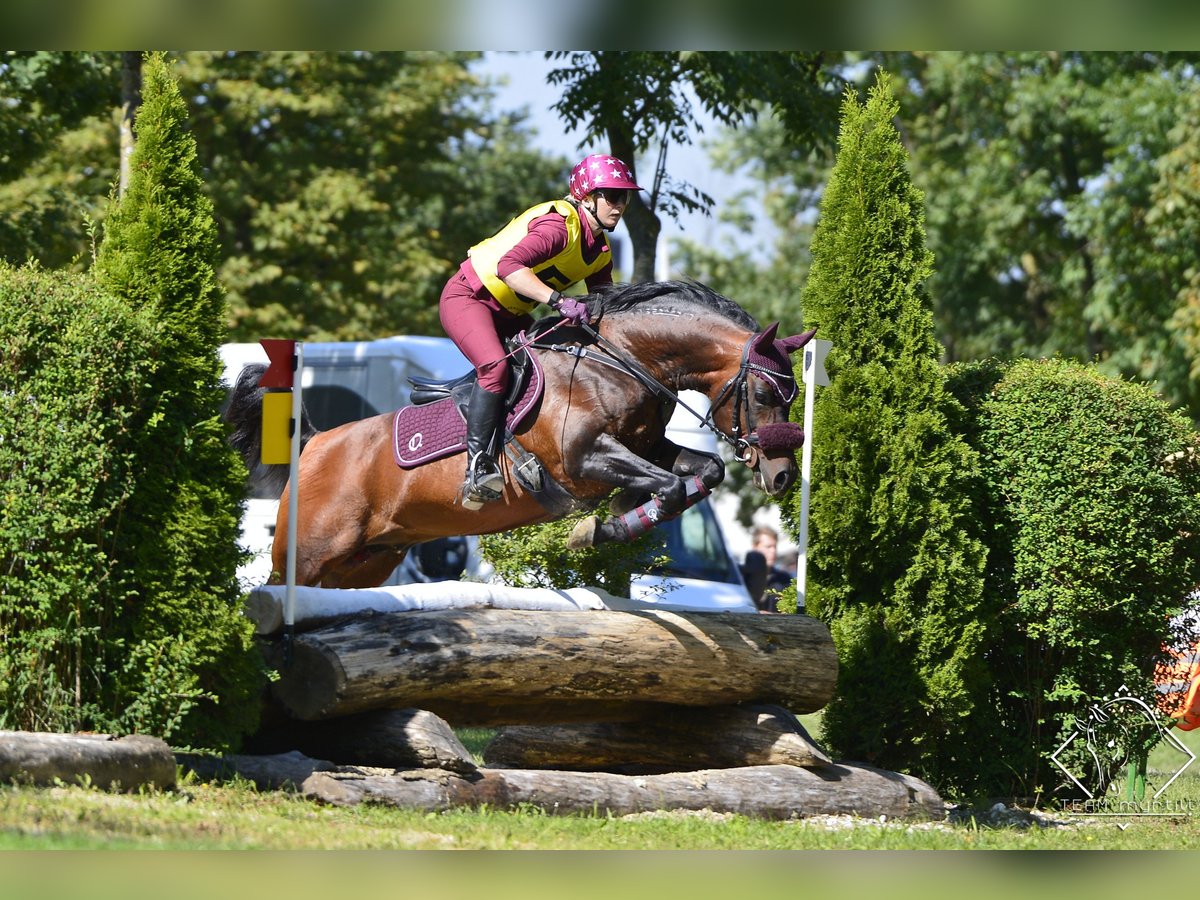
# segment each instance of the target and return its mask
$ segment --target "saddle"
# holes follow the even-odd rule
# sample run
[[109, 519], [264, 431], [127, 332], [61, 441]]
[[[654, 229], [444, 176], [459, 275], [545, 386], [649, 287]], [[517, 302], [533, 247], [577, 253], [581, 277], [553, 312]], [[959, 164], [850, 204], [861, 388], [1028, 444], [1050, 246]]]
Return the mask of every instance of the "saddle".
[[[422, 406], [452, 397], [457, 407], [464, 415], [473, 385], [477, 379], [477, 374], [473, 369], [461, 376], [446, 380], [441, 380], [412, 376], [408, 378], [411, 388], [410, 402], [414, 406]], [[521, 397], [527, 385], [530, 368], [539, 365], [521, 344], [513, 351], [510, 360], [510, 383], [505, 396], [505, 409], [510, 411]]]
[[[393, 423], [393, 445], [395, 462], [402, 468], [409, 469], [465, 450], [467, 433], [465, 411], [477, 375], [473, 370], [464, 375], [448, 380], [436, 380], [412, 376], [409, 380], [412, 385], [411, 404], [396, 412]], [[510, 433], [517, 428], [541, 398], [544, 386], [543, 372], [535, 357], [519, 345], [512, 356], [510, 385], [505, 398], [505, 430]]]

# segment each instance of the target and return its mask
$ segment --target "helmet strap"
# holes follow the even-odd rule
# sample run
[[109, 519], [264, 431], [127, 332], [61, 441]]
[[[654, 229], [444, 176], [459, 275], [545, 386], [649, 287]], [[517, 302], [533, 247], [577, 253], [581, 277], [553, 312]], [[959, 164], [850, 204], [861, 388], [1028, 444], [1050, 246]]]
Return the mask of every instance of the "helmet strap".
[[[589, 213], [596, 224], [603, 231], [611, 233], [615, 230], [616, 225], [609, 227], [604, 225], [599, 218], [597, 203], [594, 192], [586, 196], [585, 201], [580, 201], [580, 205]], [[590, 198], [590, 205], [584, 202]]]

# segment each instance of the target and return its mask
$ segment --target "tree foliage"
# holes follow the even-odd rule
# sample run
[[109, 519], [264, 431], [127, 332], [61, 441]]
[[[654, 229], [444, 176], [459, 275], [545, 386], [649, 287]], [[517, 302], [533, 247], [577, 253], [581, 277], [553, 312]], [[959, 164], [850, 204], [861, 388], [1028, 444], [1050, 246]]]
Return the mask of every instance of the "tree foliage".
[[[1105, 373], [1154, 382], [1165, 398], [1200, 420], [1198, 384], [1196, 292], [1200, 225], [1195, 214], [1198, 93], [1196, 53], [931, 52], [863, 55], [845, 72], [853, 81], [873, 63], [885, 63], [901, 106], [897, 124], [909, 153], [913, 181], [925, 194], [928, 244], [939, 263], [930, 283], [936, 332], [950, 361], [1060, 354], [1083, 361], [1096, 360]], [[729, 170], [746, 167], [757, 179], [777, 241], [767, 261], [753, 264], [764, 272], [785, 271], [805, 258], [810, 238], [809, 216], [829, 174], [824, 160], [788, 143], [779, 124], [764, 116], [722, 140], [717, 162]], [[734, 269], [729, 275], [751, 285], [763, 275]], [[738, 297], [736, 282], [722, 288]]]
[[1188, 269], [1195, 269], [1198, 233], [1179, 234], [1177, 217], [1151, 216], [1164, 177], [1162, 160], [1196, 137], [1174, 129], [1200, 90], [1196, 54], [1075, 52], [1001, 53], [902, 54], [888, 59], [907, 112], [905, 125], [917, 180], [929, 198], [930, 241], [941, 262], [933, 285], [940, 328], [953, 360], [1062, 353], [1080, 360], [1097, 359], [1106, 372], [1158, 382], [1167, 399], [1200, 415], [1200, 393], [1189, 378], [1189, 358], [1171, 325]]
[[[389, 333], [440, 333], [436, 301], [442, 285], [473, 243], [502, 226], [517, 209], [562, 192], [568, 163], [533, 151], [519, 120], [487, 113], [488, 90], [468, 68], [478, 54], [433, 52], [190, 52], [178, 55], [176, 73], [186, 102], [205, 189], [213, 203], [220, 249], [218, 275], [227, 292], [230, 340], [285, 335], [314, 340], [367, 338]], [[0, 107], [0, 129], [33, 129], [40, 136], [34, 148], [0, 169], [0, 257], [17, 263], [32, 257], [51, 267], [85, 268], [91, 262], [84, 218], [103, 219], [105, 197], [117, 174], [119, 53], [47, 55], [59, 93], [78, 92], [76, 112], [47, 121], [42, 95], [52, 90], [46, 76], [18, 89], [15, 63], [0, 71], [0, 92], [18, 99]]]
[[[959, 405], [945, 392], [925, 284], [933, 265], [924, 240], [922, 195], [911, 183], [905, 152], [893, 123], [898, 105], [882, 80], [863, 105], [848, 91], [843, 105], [837, 159], [825, 191], [812, 248], [813, 265], [803, 298], [805, 319], [834, 345], [826, 364], [832, 382], [817, 395], [813, 429], [822, 437], [814, 446], [807, 609], [830, 624], [840, 660], [838, 692], [822, 719], [825, 738], [838, 755], [922, 775], [940, 786], [954, 786], [963, 773], [944, 737], [980, 711], [975, 707], [984, 629], [978, 618], [985, 551], [972, 530], [965, 489], [978, 471], [977, 454], [950, 430]], [[798, 492], [784, 514], [794, 529], [800, 500]]]
[[549, 74], [549, 83], [563, 87], [563, 95], [554, 107], [568, 127], [584, 127], [584, 144], [604, 140], [609, 151], [638, 170], [638, 160], [650, 153], [656, 160], [652, 167], [643, 165], [639, 183], [649, 190], [649, 204], [635, 196], [624, 217], [634, 248], [634, 281], [650, 280], [654, 274], [657, 239], [661, 228], [659, 209], [675, 217], [681, 210], [709, 210], [713, 198], [695, 186], [670, 178], [667, 151], [671, 144], [689, 144], [697, 127], [693, 101], [721, 124], [735, 126], [766, 108], [774, 112], [796, 145], [815, 146], [831, 140], [836, 120], [836, 92], [842, 84], [821, 53], [808, 51], [552, 51], [547, 56], [566, 63]]

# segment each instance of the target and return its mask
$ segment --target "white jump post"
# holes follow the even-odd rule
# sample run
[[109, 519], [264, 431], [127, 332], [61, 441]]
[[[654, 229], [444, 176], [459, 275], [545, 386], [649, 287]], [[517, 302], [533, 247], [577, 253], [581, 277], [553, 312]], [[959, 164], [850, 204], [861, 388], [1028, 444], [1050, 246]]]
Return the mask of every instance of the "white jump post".
[[303, 343], [296, 342], [295, 347], [290, 436], [288, 524], [286, 576], [285, 626], [289, 647], [294, 633], [298, 510], [298, 477], [301, 446], [302, 389], [303, 377]]
[[804, 412], [804, 421], [803, 425], [805, 438], [802, 451], [801, 498], [798, 539], [797, 584], [797, 609], [803, 609], [806, 605], [806, 573], [808, 542], [808, 523], [810, 498], [813, 422], [813, 414], [815, 398], [815, 387], [829, 385], [829, 379], [824, 366], [824, 359], [833, 345], [830, 341], [814, 339], [805, 346], [804, 350], [802, 379], [805, 387]]

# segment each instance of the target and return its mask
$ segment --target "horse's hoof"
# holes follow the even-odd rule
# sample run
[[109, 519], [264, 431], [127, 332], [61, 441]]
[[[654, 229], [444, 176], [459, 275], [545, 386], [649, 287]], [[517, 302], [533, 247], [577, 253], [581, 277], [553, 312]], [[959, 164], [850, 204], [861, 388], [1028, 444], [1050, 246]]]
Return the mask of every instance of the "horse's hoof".
[[614, 516], [621, 516], [631, 511], [649, 498], [649, 493], [632, 489], [623, 489], [614, 494], [609, 503], [609, 512]]
[[575, 550], [590, 548], [594, 546], [596, 533], [600, 523], [598, 516], [592, 515], [578, 522], [567, 539], [566, 545], [568, 549]]

